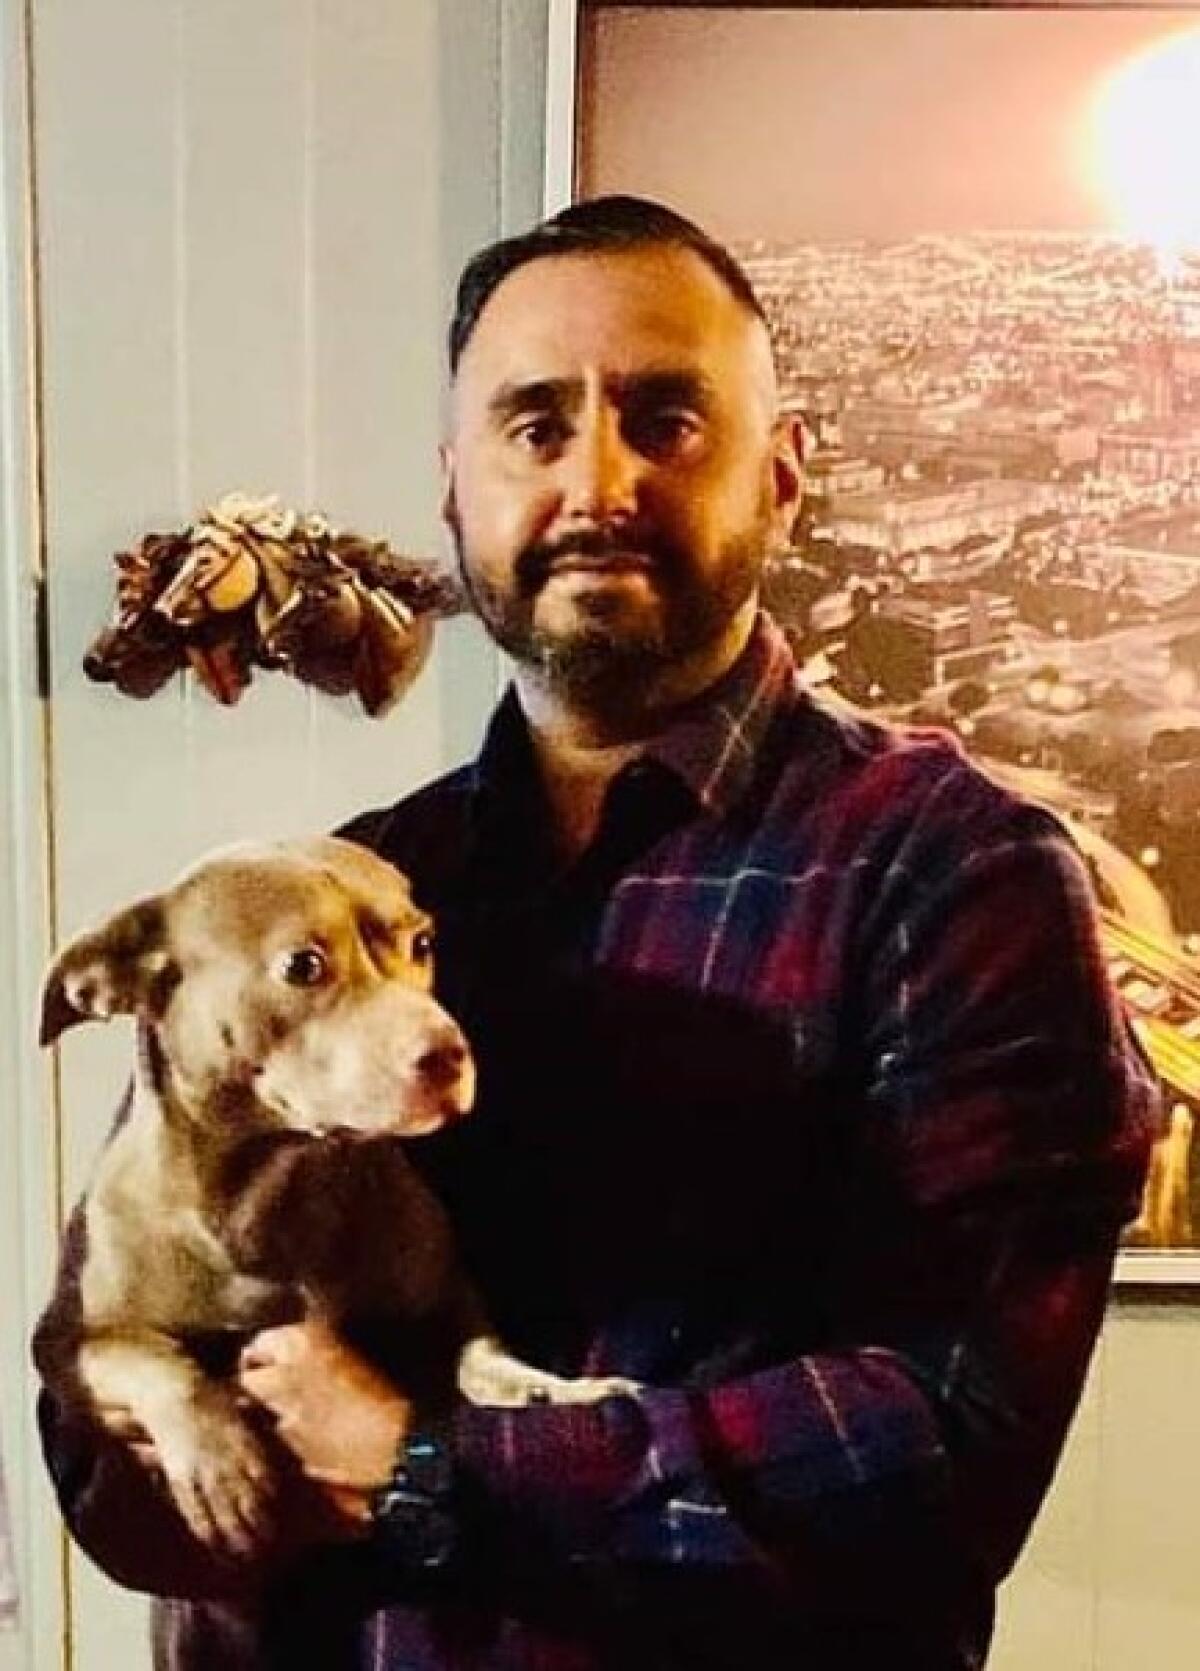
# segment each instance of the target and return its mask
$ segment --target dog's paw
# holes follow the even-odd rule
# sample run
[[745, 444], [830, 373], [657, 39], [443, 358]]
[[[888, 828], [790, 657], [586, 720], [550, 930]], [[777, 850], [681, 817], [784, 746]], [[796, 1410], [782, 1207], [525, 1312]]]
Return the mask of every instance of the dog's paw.
[[640, 1389], [638, 1383], [621, 1376], [566, 1378], [533, 1367], [515, 1358], [490, 1337], [479, 1337], [469, 1342], [461, 1354], [458, 1367], [458, 1386], [464, 1397], [477, 1405], [519, 1407], [541, 1403], [562, 1404], [591, 1404], [607, 1397], [636, 1395]]
[[262, 1442], [241, 1417], [231, 1400], [214, 1401], [192, 1412], [188, 1421], [169, 1433], [155, 1436], [158, 1460], [177, 1505], [191, 1532], [213, 1552], [241, 1558], [261, 1550], [274, 1528], [275, 1473]]
[[610, 1397], [635, 1395], [641, 1390], [638, 1383], [627, 1378], [617, 1376], [566, 1378], [531, 1371], [523, 1402], [529, 1404], [549, 1403], [556, 1404], [590, 1404]]

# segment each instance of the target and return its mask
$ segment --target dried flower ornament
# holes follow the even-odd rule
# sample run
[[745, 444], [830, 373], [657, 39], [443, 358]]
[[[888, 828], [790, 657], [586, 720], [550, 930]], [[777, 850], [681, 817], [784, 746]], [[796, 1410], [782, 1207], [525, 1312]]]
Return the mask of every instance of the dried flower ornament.
[[146, 534], [133, 550], [116, 554], [116, 604], [110, 623], [88, 650], [83, 663], [87, 676], [141, 699], [156, 693], [179, 669], [189, 667], [221, 704], [234, 704], [251, 681], [253, 667], [281, 670], [331, 695], [357, 694], [368, 715], [382, 716], [401, 698], [425, 663], [436, 619], [461, 612], [467, 605], [455, 580], [434, 563], [397, 554], [386, 543], [335, 530], [320, 513], [297, 514], [273, 496], [255, 498], [236, 492], [227, 494], [181, 532]]

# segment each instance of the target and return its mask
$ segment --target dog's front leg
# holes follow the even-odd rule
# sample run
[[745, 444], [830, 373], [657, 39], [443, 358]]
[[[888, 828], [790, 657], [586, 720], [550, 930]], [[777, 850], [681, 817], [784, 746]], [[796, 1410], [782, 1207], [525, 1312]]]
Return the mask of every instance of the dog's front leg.
[[144, 1431], [181, 1514], [194, 1535], [208, 1547], [246, 1556], [260, 1547], [270, 1527], [274, 1476], [262, 1444], [245, 1420], [230, 1389], [206, 1376], [176, 1343], [161, 1335], [120, 1331], [90, 1336], [79, 1353], [79, 1375], [103, 1418], [105, 1410], [128, 1412], [127, 1419]]
[[457, 1381], [460, 1392], [473, 1404], [513, 1407], [539, 1403], [568, 1404], [593, 1403], [605, 1397], [634, 1394], [639, 1390], [637, 1382], [618, 1376], [565, 1378], [535, 1368], [514, 1357], [492, 1336], [480, 1335], [468, 1341], [459, 1357]]

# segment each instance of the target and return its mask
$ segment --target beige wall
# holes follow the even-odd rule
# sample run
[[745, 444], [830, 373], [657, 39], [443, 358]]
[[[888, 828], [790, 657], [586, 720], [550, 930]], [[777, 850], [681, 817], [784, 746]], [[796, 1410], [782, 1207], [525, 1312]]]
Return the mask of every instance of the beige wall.
[[[3, 18], [5, 219], [0, 418], [4, 551], [0, 569], [0, 858], [0, 1000], [13, 1025], [0, 1035], [0, 1251], [6, 1274], [0, 1321], [0, 1418], [20, 1539], [25, 1629], [0, 1639], [0, 1671], [134, 1671], [145, 1662], [143, 1609], [72, 1557], [64, 1590], [54, 1517], [32, 1448], [23, 1337], [48, 1283], [56, 1194], [76, 1192], [122, 1077], [126, 1041], [97, 1030], [69, 1040], [57, 1094], [30, 1049], [35, 978], [45, 944], [223, 838], [324, 825], [368, 801], [392, 796], [468, 751], [495, 684], [493, 659], [469, 628], [448, 633], [436, 662], [395, 718], [381, 725], [279, 680], [265, 680], [231, 713], [184, 686], [140, 706], [84, 682], [78, 660], [108, 607], [110, 553], [151, 526], [176, 524], [207, 498], [233, 486], [277, 491], [422, 552], [437, 544], [433, 455], [446, 292], [466, 249], [535, 213], [539, 191], [544, 0], [31, 0], [43, 406], [40, 456], [30, 447], [28, 243], [24, 229], [23, 23], [14, 0]], [[1194, 1544], [1200, 1533], [1200, 1451], [1189, 1417], [1200, 1388], [1200, 1311], [1159, 1302], [1114, 1307], [1079, 1425], [1048, 1511], [1004, 1603], [995, 1666], [1013, 1671], [1194, 1671], [1200, 1643]], [[53, 668], [47, 762], [54, 840], [44, 840], [41, 720], [32, 692], [29, 573], [38, 564], [38, 502], [44, 522]]]
[[1002, 1592], [1000, 1623], [991, 1671], [1192, 1671], [1200, 1661], [1200, 1577], [1196, 1571], [1200, 1533], [1200, 1440], [1195, 1413], [1200, 1387], [1200, 1308], [1183, 1299], [1119, 1297], [1111, 1306], [1081, 1412], [1054, 1487], [1016, 1573]]

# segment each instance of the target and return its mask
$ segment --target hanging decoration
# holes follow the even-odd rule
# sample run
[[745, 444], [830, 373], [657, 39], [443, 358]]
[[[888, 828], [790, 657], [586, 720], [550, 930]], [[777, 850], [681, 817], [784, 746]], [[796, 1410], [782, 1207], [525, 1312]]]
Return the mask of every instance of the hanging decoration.
[[281, 505], [278, 496], [256, 497], [233, 491], [205, 510], [197, 521], [177, 532], [146, 534], [132, 550], [116, 553], [116, 602], [110, 622], [88, 650], [83, 663], [86, 676], [140, 699], [154, 695], [179, 669], [190, 668], [213, 697], [225, 706], [235, 704], [251, 681], [253, 669], [280, 670], [333, 696], [355, 693], [368, 715], [381, 717], [401, 698], [426, 662], [436, 619], [463, 612], [467, 603], [455, 579], [433, 562], [397, 554], [386, 542], [335, 530], [320, 512], [299, 513]]

